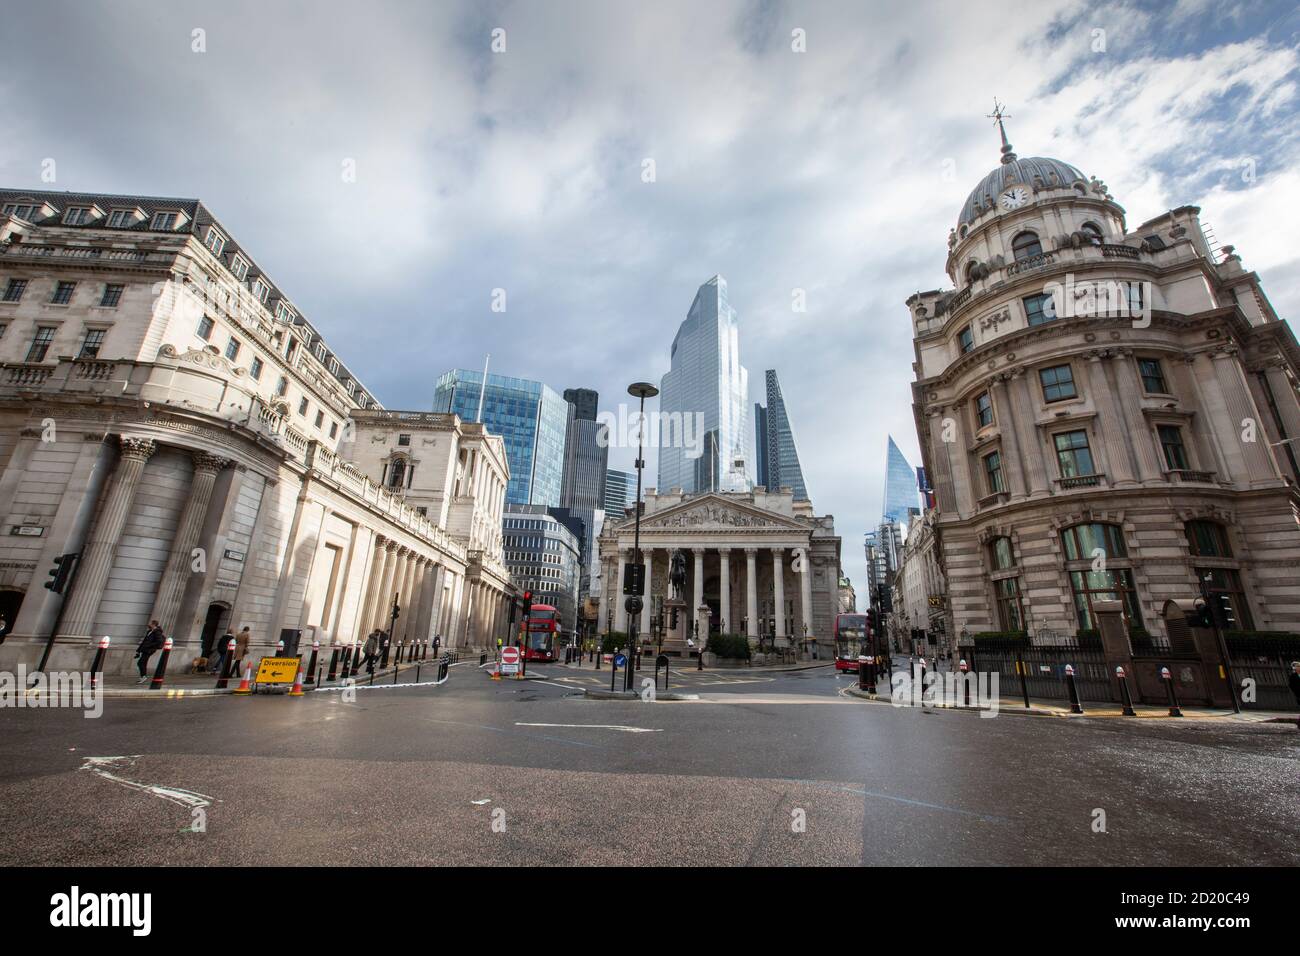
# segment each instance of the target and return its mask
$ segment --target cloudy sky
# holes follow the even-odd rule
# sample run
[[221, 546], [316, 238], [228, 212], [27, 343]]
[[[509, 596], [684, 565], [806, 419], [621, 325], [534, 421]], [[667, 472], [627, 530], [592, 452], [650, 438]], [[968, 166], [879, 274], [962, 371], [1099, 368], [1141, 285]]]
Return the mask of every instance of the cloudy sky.
[[[1008, 132], [1018, 154], [1056, 156], [1105, 181], [1134, 225], [1178, 204], [1198, 204], [1220, 243], [1234, 244], [1285, 317], [1300, 307], [1300, 252], [1293, 212], [1300, 207], [1300, 128], [1296, 121], [1300, 13], [1292, 2], [1089, 3], [1060, 0], [884, 4], [861, 2], [368, 2], [0, 0], [7, 49], [0, 81], [0, 179], [7, 186], [199, 197], [209, 205], [388, 408], [429, 408], [435, 377], [448, 367], [479, 367], [490, 350], [493, 370], [565, 387], [596, 387], [611, 410], [633, 380], [659, 381], [673, 335], [700, 284], [716, 272], [727, 278], [755, 399], [767, 368], [778, 369], [814, 506], [836, 517], [846, 571], [860, 589], [865, 574], [860, 535], [879, 520], [887, 434], [919, 463], [910, 403], [912, 347], [905, 298], [917, 290], [945, 287], [946, 238], [966, 193], [998, 162], [998, 136], [987, 117], [995, 95], [1008, 104]], [[56, 160], [57, 183], [41, 183], [41, 162]], [[507, 312], [491, 311], [493, 289], [506, 289]], [[629, 468], [635, 452], [615, 448], [611, 464]], [[792, 289], [806, 290], [807, 312], [792, 311]], [[505, 51], [492, 51], [494, 30], [504, 30]]]

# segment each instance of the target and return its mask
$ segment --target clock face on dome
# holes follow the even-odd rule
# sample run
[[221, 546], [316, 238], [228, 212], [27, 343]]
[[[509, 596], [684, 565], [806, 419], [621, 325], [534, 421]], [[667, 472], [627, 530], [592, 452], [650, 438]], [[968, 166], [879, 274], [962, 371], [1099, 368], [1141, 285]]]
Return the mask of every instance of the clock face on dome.
[[1022, 187], [1015, 187], [1006, 191], [1000, 198], [1001, 205], [1006, 209], [1010, 210], [1018, 208], [1024, 205], [1029, 199], [1027, 191]]

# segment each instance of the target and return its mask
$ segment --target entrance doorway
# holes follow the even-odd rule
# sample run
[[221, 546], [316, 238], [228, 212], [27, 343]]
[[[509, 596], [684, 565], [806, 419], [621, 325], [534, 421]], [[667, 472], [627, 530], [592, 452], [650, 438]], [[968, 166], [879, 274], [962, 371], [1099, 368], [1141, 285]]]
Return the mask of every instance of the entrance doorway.
[[201, 634], [201, 650], [206, 649], [208, 657], [219, 655], [223, 648], [215, 647], [217, 641], [224, 633], [230, 617], [230, 606], [221, 601], [209, 605]]
[[0, 595], [0, 617], [3, 617], [4, 629], [0, 634], [0, 643], [4, 640], [13, 629], [16, 620], [24, 598], [24, 592], [15, 590], [1, 590]]

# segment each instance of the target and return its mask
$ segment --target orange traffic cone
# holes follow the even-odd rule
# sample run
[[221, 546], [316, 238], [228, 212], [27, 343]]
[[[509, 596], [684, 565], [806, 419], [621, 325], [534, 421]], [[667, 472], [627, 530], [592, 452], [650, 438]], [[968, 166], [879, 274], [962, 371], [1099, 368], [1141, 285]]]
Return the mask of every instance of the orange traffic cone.
[[491, 672], [491, 679], [495, 681], [500, 681], [501, 677], [499, 667], [494, 667]]
[[297, 670], [297, 675], [288, 696], [304, 696], [303, 689], [303, 671], [301, 667]]
[[237, 694], [251, 694], [250, 684], [252, 673], [251, 665], [248, 665], [245, 671], [239, 687], [232, 693]]

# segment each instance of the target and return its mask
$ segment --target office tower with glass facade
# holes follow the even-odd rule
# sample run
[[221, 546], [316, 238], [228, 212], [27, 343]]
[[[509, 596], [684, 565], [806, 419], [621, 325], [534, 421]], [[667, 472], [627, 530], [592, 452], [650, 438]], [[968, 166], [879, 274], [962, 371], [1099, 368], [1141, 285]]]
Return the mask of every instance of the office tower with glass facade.
[[791, 426], [775, 370], [767, 370], [765, 376], [767, 407], [755, 405], [756, 419], [756, 443], [758, 447], [758, 459], [759, 483], [774, 491], [786, 486], [793, 490], [795, 500], [809, 500]]
[[916, 472], [909, 464], [890, 435], [888, 439], [883, 515], [884, 521], [905, 523], [910, 520], [908, 511], [916, 508], [919, 514], [920, 502]]
[[559, 611], [562, 631], [568, 632], [576, 629], [581, 541], [571, 514], [568, 510], [534, 505], [507, 504], [503, 518], [503, 550], [506, 565], [519, 589], [532, 591], [534, 604], [549, 604]]
[[754, 403], [753, 408], [754, 412], [756, 455], [755, 460], [756, 484], [765, 487], [769, 487], [768, 462], [768, 435], [767, 410], [765, 406], [760, 403]]
[[636, 497], [637, 475], [633, 472], [626, 472], [608, 468], [606, 475], [604, 502], [604, 509], [607, 516], [616, 521], [624, 516], [626, 508], [632, 505]]
[[754, 437], [749, 425], [748, 373], [740, 361], [737, 314], [729, 302], [726, 280], [716, 275], [701, 286], [671, 345], [670, 370], [661, 378], [658, 490], [665, 493], [679, 487], [688, 493], [715, 490], [746, 490], [754, 484]]
[[557, 392], [539, 382], [489, 373], [484, 389], [482, 371], [453, 369], [437, 380], [433, 412], [455, 413], [464, 421], [479, 422], [480, 394], [482, 398], [481, 422], [490, 433], [502, 436], [506, 445], [510, 474], [506, 500], [510, 503], [558, 506], [561, 498], [569, 405]]
[[569, 414], [560, 505], [581, 520], [583, 543], [582, 569], [579, 594], [590, 594], [590, 582], [594, 564], [595, 538], [603, 513], [608, 454], [607, 425], [597, 422], [599, 394], [591, 389], [566, 389], [562, 395], [569, 406]]

